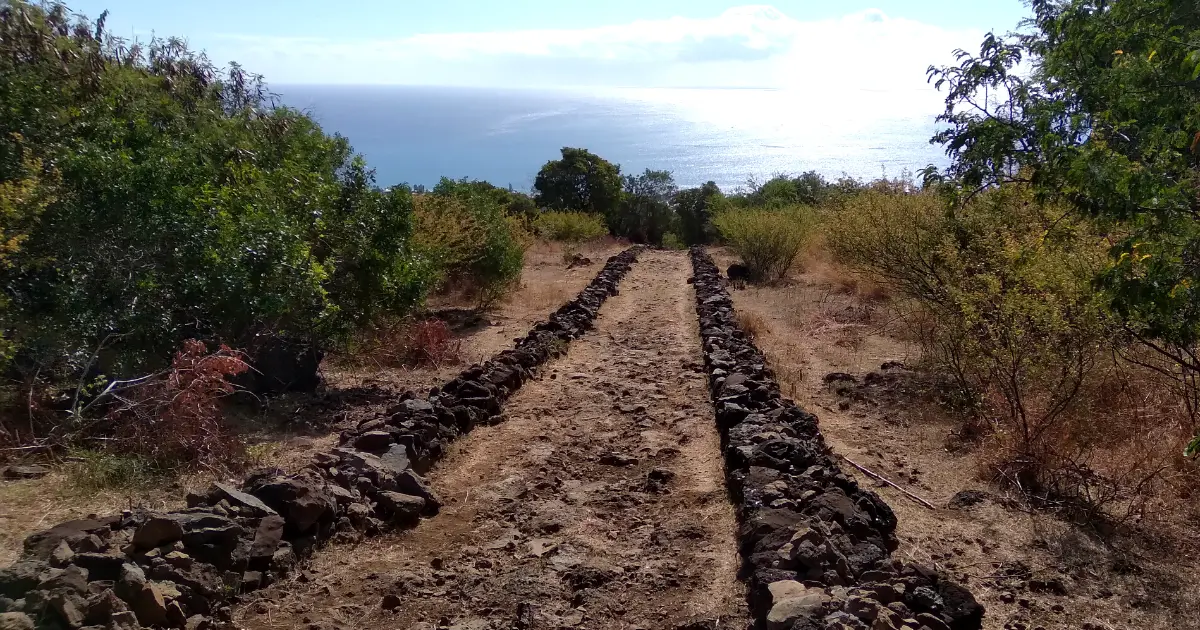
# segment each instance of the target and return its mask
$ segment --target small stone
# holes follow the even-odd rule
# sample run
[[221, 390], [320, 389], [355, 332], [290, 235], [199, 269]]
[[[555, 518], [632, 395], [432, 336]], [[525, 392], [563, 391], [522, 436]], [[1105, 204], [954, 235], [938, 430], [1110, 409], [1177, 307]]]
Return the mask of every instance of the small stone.
[[542, 538], [533, 539], [528, 542], [529, 553], [536, 557], [542, 557], [557, 550], [558, 546], [553, 540]]
[[871, 623], [878, 617], [881, 606], [879, 602], [873, 600], [860, 597], [851, 597], [846, 600], [844, 611], [865, 622]]
[[415, 524], [426, 505], [426, 501], [420, 497], [393, 492], [380, 492], [378, 496], [379, 504], [395, 523], [407, 525]]
[[768, 585], [768, 590], [771, 596], [772, 605], [780, 602], [786, 599], [803, 596], [808, 593], [808, 588], [796, 581], [792, 580], [779, 580]]
[[808, 592], [806, 594], [781, 600], [773, 605], [767, 616], [767, 630], [790, 630], [794, 623], [802, 619], [819, 615], [829, 598], [820, 592]]
[[624, 454], [610, 451], [602, 454], [599, 459], [599, 464], [623, 467], [637, 464], [639, 460], [637, 458]]
[[52, 593], [47, 601], [69, 628], [79, 628], [85, 623], [87, 607], [82, 597], [77, 593], [63, 589]]
[[374, 453], [381, 453], [387, 450], [393, 443], [391, 434], [385, 431], [375, 430], [366, 432], [356, 438], [353, 443], [354, 447], [359, 450]]
[[957, 493], [949, 500], [948, 505], [951, 509], [966, 509], [982, 502], [988, 499], [990, 495], [985, 492], [977, 490], [964, 490]]
[[185, 570], [190, 568], [194, 564], [194, 559], [187, 554], [179, 551], [170, 551], [163, 557], [166, 562], [171, 565]]
[[34, 630], [35, 626], [31, 618], [26, 614], [19, 612], [8, 612], [4, 613], [0, 613], [0, 630]]
[[87, 606], [86, 621], [92, 624], [103, 625], [108, 624], [114, 614], [128, 610], [126, 603], [117, 596], [112, 589], [107, 589], [101, 593], [93, 596], [87, 600]]
[[402, 599], [399, 595], [392, 593], [384, 595], [380, 604], [382, 609], [391, 611], [398, 609], [403, 603]]
[[134, 612], [130, 611], [124, 611], [113, 614], [110, 626], [110, 630], [140, 630], [141, 627]]
[[185, 625], [185, 630], [208, 630], [213, 627], [211, 620], [201, 615], [193, 615], [186, 620]]
[[927, 613], [921, 613], [916, 616], [916, 620], [922, 625], [929, 628], [931, 630], [951, 630], [949, 625], [945, 623], [942, 619], [934, 615]]

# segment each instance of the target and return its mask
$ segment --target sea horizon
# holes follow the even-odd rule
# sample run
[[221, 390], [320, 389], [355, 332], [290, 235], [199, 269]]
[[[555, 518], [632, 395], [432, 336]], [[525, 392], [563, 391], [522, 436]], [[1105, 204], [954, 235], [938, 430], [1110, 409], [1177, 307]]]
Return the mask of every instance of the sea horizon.
[[650, 169], [670, 171], [681, 188], [713, 181], [728, 192], [775, 175], [815, 171], [830, 179], [846, 176], [867, 180], [946, 163], [942, 148], [928, 143], [936, 131], [938, 94], [932, 90], [908, 91], [858, 89], [816, 95], [801, 90], [735, 87], [602, 88], [581, 86], [554, 88], [311, 84], [271, 85], [281, 103], [309, 113], [326, 131], [344, 136], [375, 170], [378, 185], [434, 185], [441, 177], [477, 179], [528, 192], [540, 167], [567, 146], [585, 148], [621, 166], [624, 175]]

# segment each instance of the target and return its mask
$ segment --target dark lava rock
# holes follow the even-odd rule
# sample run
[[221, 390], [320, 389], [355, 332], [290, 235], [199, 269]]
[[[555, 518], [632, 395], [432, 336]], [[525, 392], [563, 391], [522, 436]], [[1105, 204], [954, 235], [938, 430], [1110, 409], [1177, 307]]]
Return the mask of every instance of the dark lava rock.
[[132, 542], [134, 546], [143, 549], [148, 549], [183, 539], [184, 530], [180, 520], [166, 516], [154, 516], [149, 519], [136, 530]]
[[952, 509], [965, 509], [975, 505], [981, 503], [990, 498], [989, 494], [983, 491], [975, 490], [964, 490], [955, 494], [948, 502], [948, 507]]
[[50, 469], [46, 467], [38, 465], [14, 465], [3, 469], [3, 477], [9, 479], [35, 479], [43, 477], [49, 474]]
[[238, 507], [243, 512], [253, 516], [260, 516], [277, 515], [276, 511], [268, 506], [259, 499], [251, 495], [229, 485], [217, 482], [210, 487], [208, 494], [213, 504], [225, 499], [231, 505]]

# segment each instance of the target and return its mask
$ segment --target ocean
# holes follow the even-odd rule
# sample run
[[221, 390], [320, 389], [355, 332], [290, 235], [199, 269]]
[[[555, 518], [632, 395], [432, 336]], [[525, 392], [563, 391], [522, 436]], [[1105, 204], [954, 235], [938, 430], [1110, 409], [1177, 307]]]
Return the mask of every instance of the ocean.
[[433, 186], [442, 176], [488, 180], [494, 184], [528, 192], [540, 167], [566, 146], [586, 148], [621, 166], [623, 173], [639, 173], [648, 168], [671, 171], [681, 188], [712, 181], [728, 192], [779, 173], [793, 174], [813, 170], [831, 178], [847, 175], [867, 180], [946, 163], [941, 147], [929, 144], [941, 102], [932, 90], [900, 94], [865, 91], [833, 95], [754, 89], [646, 89], [542, 90], [385, 86], [275, 86], [283, 103], [310, 113], [327, 131], [343, 134], [376, 171], [377, 181], [382, 187], [403, 183]]

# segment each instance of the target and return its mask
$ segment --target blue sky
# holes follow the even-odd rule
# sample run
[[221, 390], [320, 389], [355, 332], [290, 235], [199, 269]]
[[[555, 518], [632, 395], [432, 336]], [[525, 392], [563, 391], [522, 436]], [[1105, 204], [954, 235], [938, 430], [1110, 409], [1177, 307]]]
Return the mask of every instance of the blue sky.
[[109, 31], [122, 36], [182, 36], [221, 65], [235, 60], [274, 83], [361, 83], [533, 87], [747, 87], [798, 88], [819, 84], [827, 89], [921, 89], [928, 64], [948, 62], [953, 48], [977, 46], [985, 31], [1010, 31], [1029, 10], [1018, 0], [780, 0], [768, 6], [715, 0], [365, 0], [336, 3], [307, 0], [74, 0], [69, 6], [92, 17], [109, 8]]

